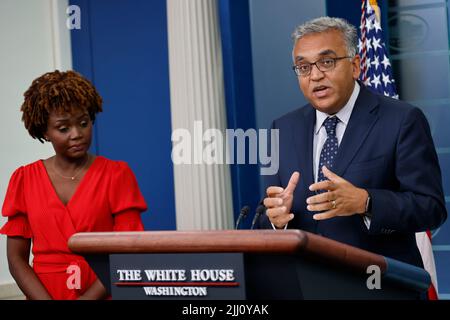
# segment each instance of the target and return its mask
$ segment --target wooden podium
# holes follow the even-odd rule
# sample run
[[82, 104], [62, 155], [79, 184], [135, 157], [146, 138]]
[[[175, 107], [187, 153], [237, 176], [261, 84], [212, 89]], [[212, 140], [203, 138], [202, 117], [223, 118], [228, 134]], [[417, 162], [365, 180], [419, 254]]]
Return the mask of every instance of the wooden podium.
[[[425, 270], [316, 235], [298, 230], [232, 230], [226, 231], [194, 231], [190, 232], [176, 231], [97, 233], [77, 233], [69, 239], [69, 247], [74, 253], [84, 256], [114, 299], [157, 299], [161, 300], [180, 299], [248, 300], [348, 299], [416, 299], [427, 290], [430, 284], [430, 276]], [[377, 290], [377, 269], [380, 277]]]

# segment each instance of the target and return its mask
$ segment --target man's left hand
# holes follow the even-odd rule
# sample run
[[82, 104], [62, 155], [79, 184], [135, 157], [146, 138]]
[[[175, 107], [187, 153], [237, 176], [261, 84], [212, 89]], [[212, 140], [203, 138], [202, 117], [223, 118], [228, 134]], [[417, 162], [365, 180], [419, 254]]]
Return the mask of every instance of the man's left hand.
[[361, 214], [365, 213], [368, 194], [367, 190], [356, 187], [349, 182], [334, 173], [324, 166], [322, 168], [324, 176], [330, 180], [323, 181], [312, 184], [309, 189], [312, 191], [323, 190], [329, 191], [307, 198], [307, 210], [315, 212], [325, 211], [324, 212], [313, 215], [313, 219], [318, 220], [323, 220], [339, 216], [350, 216], [356, 214]]

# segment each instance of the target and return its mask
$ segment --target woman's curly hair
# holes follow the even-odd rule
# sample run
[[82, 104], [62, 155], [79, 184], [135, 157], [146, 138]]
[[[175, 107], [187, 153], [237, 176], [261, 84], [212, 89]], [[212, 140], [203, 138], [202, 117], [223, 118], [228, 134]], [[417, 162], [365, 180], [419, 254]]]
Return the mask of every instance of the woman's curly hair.
[[78, 73], [73, 71], [61, 72], [57, 70], [55, 71], [46, 73], [33, 81], [30, 87], [24, 94], [24, 101], [20, 109], [23, 113], [22, 120], [31, 137], [44, 143], [44, 136], [48, 126], [49, 114], [54, 111], [59, 112], [71, 112], [75, 110], [82, 110], [88, 113], [92, 122], [94, 122], [96, 114], [102, 111], [102, 99], [91, 82]]

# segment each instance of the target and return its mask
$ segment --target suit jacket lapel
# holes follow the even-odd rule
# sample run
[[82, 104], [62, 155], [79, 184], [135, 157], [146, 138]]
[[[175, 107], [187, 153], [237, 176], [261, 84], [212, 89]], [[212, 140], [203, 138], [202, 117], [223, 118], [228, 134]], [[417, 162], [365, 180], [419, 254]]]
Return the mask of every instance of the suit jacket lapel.
[[[311, 105], [303, 110], [303, 114], [299, 114], [299, 118], [294, 127], [292, 131], [294, 144], [298, 160], [299, 168], [301, 176], [300, 180], [304, 182], [307, 187], [313, 183], [314, 183], [313, 172], [313, 138], [314, 126], [316, 119], [315, 110]], [[300, 170], [301, 167], [305, 170]]]
[[339, 148], [334, 168], [334, 172], [339, 176], [343, 176], [347, 168], [367, 137], [373, 126], [376, 122], [378, 118], [377, 113], [375, 112], [378, 102], [375, 95], [371, 93], [363, 86], [361, 86], [361, 90], [356, 102]]

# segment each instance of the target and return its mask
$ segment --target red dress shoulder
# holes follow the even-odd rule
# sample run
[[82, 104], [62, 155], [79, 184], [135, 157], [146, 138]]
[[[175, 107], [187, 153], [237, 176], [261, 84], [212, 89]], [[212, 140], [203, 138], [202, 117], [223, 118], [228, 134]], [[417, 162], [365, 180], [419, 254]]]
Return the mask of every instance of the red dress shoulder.
[[24, 167], [19, 167], [11, 176], [10, 180], [3, 204], [2, 211], [3, 216], [8, 217], [7, 223], [0, 229], [0, 233], [10, 236], [19, 236], [25, 238], [32, 238], [32, 233], [28, 219], [23, 185]]
[[118, 161], [110, 164], [111, 168], [111, 185], [109, 189], [109, 200], [111, 211], [114, 217], [114, 231], [123, 231], [144, 230], [140, 217], [140, 212], [145, 211], [147, 208], [145, 201], [139, 189], [137, 181], [133, 173], [126, 162]]

